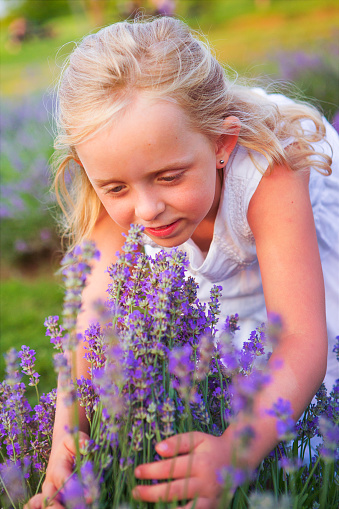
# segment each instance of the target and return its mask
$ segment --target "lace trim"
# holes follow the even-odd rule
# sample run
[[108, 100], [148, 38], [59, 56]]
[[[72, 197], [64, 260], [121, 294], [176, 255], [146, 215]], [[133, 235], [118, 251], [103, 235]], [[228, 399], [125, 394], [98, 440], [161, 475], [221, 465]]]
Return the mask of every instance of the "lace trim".
[[235, 243], [230, 240], [228, 236], [225, 238], [215, 234], [214, 236], [214, 240], [219, 248], [220, 248], [229, 261], [236, 263], [237, 267], [242, 268], [247, 267], [256, 263], [257, 258], [254, 254], [252, 258], [245, 259], [242, 251]]
[[255, 242], [254, 237], [247, 220], [247, 216], [248, 204], [246, 198], [246, 192], [252, 184], [253, 192], [254, 192], [257, 186], [255, 181], [253, 182], [247, 179], [245, 181], [243, 178], [229, 175], [226, 180], [226, 196], [228, 211], [227, 221], [230, 226], [235, 238], [238, 237], [241, 243], [243, 243], [248, 246], [252, 246]]

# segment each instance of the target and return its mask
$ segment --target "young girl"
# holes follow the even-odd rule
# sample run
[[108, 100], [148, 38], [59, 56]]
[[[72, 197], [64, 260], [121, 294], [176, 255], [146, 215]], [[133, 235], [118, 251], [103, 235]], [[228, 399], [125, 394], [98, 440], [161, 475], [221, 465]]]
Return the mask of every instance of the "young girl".
[[[338, 220], [335, 216], [339, 185], [339, 158], [338, 135], [316, 110], [275, 94], [269, 95], [260, 89], [250, 89], [231, 82], [206, 45], [195, 37], [183, 22], [170, 18], [162, 18], [147, 22], [117, 23], [87, 37], [72, 53], [59, 87], [59, 134], [56, 147], [64, 152], [55, 179], [64, 199], [66, 231], [74, 244], [85, 238], [93, 238], [102, 253], [83, 296], [84, 312], [80, 315], [79, 329], [85, 329], [94, 318], [92, 303], [99, 298], [104, 299], [108, 281], [106, 267], [112, 263], [124, 240], [121, 234], [133, 223], [144, 225], [146, 251], [179, 246], [189, 254], [191, 273], [199, 279], [201, 300], [206, 300], [212, 282], [223, 286], [222, 315], [239, 313], [241, 330], [238, 341], [248, 340], [248, 332], [265, 319], [267, 310], [279, 313], [283, 321], [283, 334], [269, 361], [282, 360], [282, 368], [274, 371], [272, 384], [257, 397], [252, 425], [255, 431], [255, 438], [242, 461], [251, 467], [256, 467], [277, 443], [276, 422], [264, 412], [280, 397], [291, 401], [295, 419], [301, 415], [324, 379], [328, 352], [327, 380], [329, 389], [337, 375], [331, 350], [338, 330]], [[148, 486], [139, 486], [134, 493], [136, 498], [151, 502], [168, 496], [168, 500], [197, 497], [195, 509], [216, 508], [221, 489], [216, 480], [216, 470], [230, 463], [232, 445], [245, 421], [242, 413], [220, 438], [198, 433], [173, 437], [155, 446], [163, 461], [138, 467], [135, 473], [138, 479], [155, 479], [165, 481]], [[71, 419], [59, 393], [52, 451], [42, 495], [35, 496], [29, 505], [33, 509], [41, 507], [44, 497], [51, 497], [71, 473], [75, 451], [72, 438], [65, 430]], [[88, 376], [82, 345], [78, 357], [78, 376]], [[86, 417], [81, 413], [81, 438], [87, 437]], [[71, 183], [63, 184], [67, 168], [71, 170]], [[187, 466], [191, 460], [190, 478], [186, 480]], [[51, 506], [62, 507], [57, 496]], [[171, 458], [179, 453], [173, 466]]]

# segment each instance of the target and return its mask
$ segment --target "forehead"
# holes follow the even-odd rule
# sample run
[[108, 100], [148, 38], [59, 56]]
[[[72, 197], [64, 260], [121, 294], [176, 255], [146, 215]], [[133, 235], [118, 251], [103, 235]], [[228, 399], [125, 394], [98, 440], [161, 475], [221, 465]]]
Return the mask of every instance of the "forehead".
[[77, 151], [84, 165], [91, 163], [91, 165], [105, 163], [105, 157], [109, 156], [111, 160], [115, 160], [117, 164], [128, 164], [134, 159], [135, 164], [137, 158], [146, 158], [151, 164], [155, 158], [170, 158], [174, 156], [182, 156], [188, 146], [198, 142], [202, 135], [192, 128], [190, 120], [183, 109], [173, 101], [162, 99], [155, 99], [139, 95], [110, 125], [88, 140], [76, 146]]

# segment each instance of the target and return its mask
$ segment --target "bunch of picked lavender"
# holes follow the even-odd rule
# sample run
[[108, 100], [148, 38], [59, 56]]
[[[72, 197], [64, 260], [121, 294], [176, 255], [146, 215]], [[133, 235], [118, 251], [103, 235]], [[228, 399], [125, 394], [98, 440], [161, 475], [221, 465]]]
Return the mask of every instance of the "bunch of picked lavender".
[[[197, 285], [193, 278], [186, 277], [187, 257], [180, 250], [160, 251], [154, 259], [147, 257], [140, 247], [142, 227], [132, 226], [117, 262], [108, 269], [111, 279], [108, 291], [108, 302], [98, 305], [99, 322], [90, 324], [83, 336], [76, 333], [77, 314], [81, 311], [81, 296], [92, 259], [98, 257], [94, 244], [86, 243], [64, 258], [63, 267], [66, 291], [62, 325], [55, 315], [46, 319], [47, 334], [59, 353], [55, 354], [55, 364], [66, 401], [74, 408], [74, 435], [78, 444], [74, 473], [62, 489], [64, 506], [70, 509], [141, 509], [178, 507], [169, 503], [148, 504], [133, 500], [132, 491], [136, 484], [134, 469], [138, 464], [159, 460], [154, 447], [156, 443], [174, 434], [189, 431], [198, 431], [218, 435], [222, 433], [239, 410], [251, 414], [256, 394], [271, 381], [267, 366], [268, 336], [272, 342], [277, 341], [281, 324], [277, 317], [272, 317], [268, 327], [263, 325], [253, 332], [240, 351], [233, 346], [233, 338], [238, 328], [238, 316], [227, 317], [224, 323], [218, 324], [220, 287], [212, 287], [209, 304], [201, 304], [197, 298]], [[225, 509], [231, 500], [231, 507], [258, 507], [270, 500], [271, 494], [265, 494], [267, 486], [273, 486], [275, 504], [282, 492], [286, 494], [281, 506], [313, 508], [319, 499], [324, 507], [333, 499], [336, 479], [335, 470], [338, 414], [338, 383], [329, 396], [322, 387], [317, 396], [317, 403], [311, 405], [296, 428], [291, 416], [292, 412], [288, 401], [280, 400], [267, 412], [276, 417], [279, 436], [290, 444], [281, 443], [256, 474], [226, 466], [217, 476], [226, 489], [220, 508]], [[7, 375], [0, 387], [0, 426], [3, 463], [0, 467], [0, 488], [5, 498], [4, 507], [19, 508], [41, 486], [48, 458], [56, 393], [39, 398], [38, 387], [39, 376], [34, 369], [34, 352], [23, 346], [19, 357], [12, 351], [7, 358]], [[85, 341], [90, 378], [72, 379], [70, 364], [71, 355], [64, 355], [65, 350], [73, 352], [73, 363], [78, 342]], [[91, 430], [89, 441], [80, 446], [78, 438], [77, 405], [85, 407]], [[24, 397], [25, 386], [20, 381], [19, 358], [22, 372], [29, 376], [29, 384], [35, 387], [39, 402], [33, 412]], [[324, 438], [316, 457], [310, 456], [310, 465], [305, 466], [306, 447], [315, 433]], [[236, 454], [241, 455], [253, 438], [253, 431], [247, 426], [239, 437]]]
[[219, 299], [222, 288], [217, 286], [212, 287], [209, 303], [203, 305], [197, 298], [197, 284], [194, 279], [185, 275], [188, 264], [187, 256], [180, 250], [160, 251], [153, 260], [140, 250], [142, 227], [132, 226], [117, 262], [107, 269], [112, 279], [108, 289], [108, 302], [101, 306], [101, 320], [87, 329], [84, 340], [87, 344], [86, 358], [90, 363], [91, 380], [76, 380], [79, 403], [85, 407], [91, 426], [91, 440], [86, 448], [84, 459], [94, 466], [96, 480], [102, 479], [98, 506], [118, 508], [120, 503], [129, 502], [132, 507], [149, 507], [133, 500], [131, 493], [136, 483], [133, 471], [138, 464], [157, 460], [154, 446], [157, 442], [174, 434], [189, 431], [198, 431], [219, 435], [226, 429], [234, 412], [233, 406], [250, 405], [256, 392], [270, 380], [266, 370], [254, 368], [260, 356], [264, 357], [265, 334], [263, 328], [254, 332], [242, 351], [237, 351], [232, 344], [232, 338], [237, 328], [237, 317], [228, 317], [218, 334]]

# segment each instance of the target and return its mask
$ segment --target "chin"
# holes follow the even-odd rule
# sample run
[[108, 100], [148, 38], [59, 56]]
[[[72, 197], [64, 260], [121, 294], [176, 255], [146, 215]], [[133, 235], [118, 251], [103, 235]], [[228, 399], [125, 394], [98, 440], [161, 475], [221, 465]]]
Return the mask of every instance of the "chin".
[[184, 240], [171, 238], [165, 239], [158, 239], [152, 238], [149, 236], [147, 237], [151, 239], [151, 240], [161, 248], [172, 248], [180, 246], [182, 244], [187, 240], [189, 239]]

